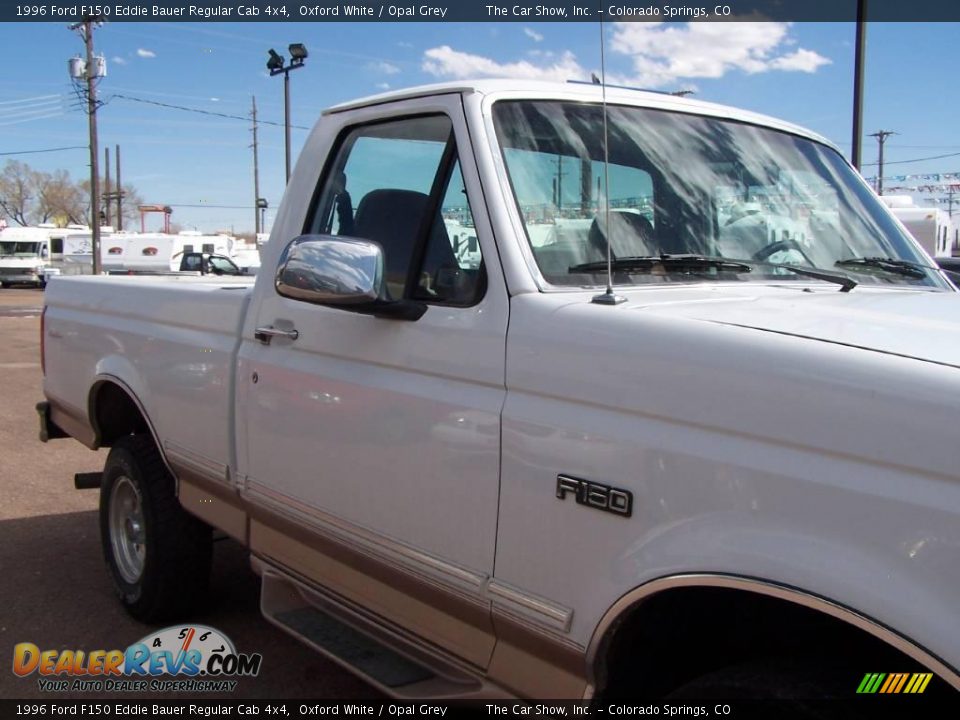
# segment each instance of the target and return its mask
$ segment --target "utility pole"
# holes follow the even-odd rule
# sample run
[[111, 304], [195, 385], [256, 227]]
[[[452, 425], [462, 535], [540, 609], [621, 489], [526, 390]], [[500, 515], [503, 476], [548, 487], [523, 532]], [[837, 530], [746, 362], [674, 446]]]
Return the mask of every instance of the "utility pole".
[[93, 41], [94, 26], [100, 23], [100, 15], [87, 14], [82, 21], [69, 26], [71, 30], [78, 31], [84, 41], [86, 54], [85, 75], [87, 112], [88, 116], [91, 183], [91, 213], [92, 263], [93, 274], [98, 275], [101, 269], [100, 246], [100, 191], [98, 157], [99, 153], [96, 116], [97, 107], [96, 90], [96, 83], [102, 65], [95, 64]]
[[103, 204], [105, 212], [105, 222], [107, 226], [112, 226], [111, 217], [111, 201], [112, 199], [110, 177], [110, 154], [109, 147], [105, 147], [105, 183], [103, 197]]
[[866, 24], [867, 0], [858, 0], [857, 5], [856, 37], [855, 56], [853, 117], [851, 163], [859, 172], [861, 168], [862, 109], [863, 100], [864, 69], [866, 41]]
[[879, 149], [878, 167], [877, 194], [882, 196], [883, 192], [884, 153], [884, 146], [886, 139], [890, 136], [898, 133], [891, 131], [880, 130], [871, 134], [871, 137], [876, 137], [878, 141]]
[[117, 206], [116, 217], [117, 221], [116, 230], [121, 232], [123, 222], [122, 201], [123, 193], [121, 179], [120, 147], [117, 143], [115, 147], [116, 175], [116, 196]]
[[259, 187], [258, 162], [257, 111], [255, 96], [252, 96], [253, 152], [254, 178], [254, 190], [255, 238], [261, 233], [259, 201], [260, 198]]

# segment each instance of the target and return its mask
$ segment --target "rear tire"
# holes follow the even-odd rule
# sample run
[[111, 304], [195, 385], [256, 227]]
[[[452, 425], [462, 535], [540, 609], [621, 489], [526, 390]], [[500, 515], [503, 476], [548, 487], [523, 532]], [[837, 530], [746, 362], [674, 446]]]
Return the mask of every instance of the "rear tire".
[[149, 623], [183, 618], [204, 600], [209, 580], [212, 552], [211, 528], [182, 509], [175, 495], [175, 484], [150, 435], [129, 435], [118, 440], [111, 450], [105, 464], [100, 497], [100, 526], [103, 551], [114, 585], [127, 612], [136, 619]]

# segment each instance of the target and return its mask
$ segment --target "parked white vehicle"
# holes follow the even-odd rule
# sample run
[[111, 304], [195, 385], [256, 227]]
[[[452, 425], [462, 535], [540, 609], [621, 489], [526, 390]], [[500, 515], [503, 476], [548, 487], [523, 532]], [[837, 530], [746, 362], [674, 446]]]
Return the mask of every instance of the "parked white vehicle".
[[928, 254], [934, 257], [949, 257], [960, 255], [960, 217], [955, 222], [946, 211], [936, 207], [917, 206], [910, 195], [881, 196], [882, 201], [889, 207], [892, 213], [906, 228]]
[[26, 284], [45, 288], [48, 278], [61, 274], [59, 270], [51, 260], [51, 236], [59, 232], [54, 226], [20, 227], [0, 227], [0, 286], [5, 287], [16, 284]]
[[[269, 620], [394, 696], [711, 697], [854, 694], [866, 671], [935, 672], [927, 696], [960, 689], [960, 480], [956, 436], [960, 420], [960, 297], [833, 145], [804, 129], [760, 115], [678, 97], [608, 88], [606, 118], [598, 86], [508, 81], [434, 85], [363, 99], [327, 110], [309, 137], [285, 192], [255, 285], [227, 278], [60, 278], [48, 286], [44, 314], [42, 439], [70, 434], [91, 448], [111, 447], [103, 474], [77, 475], [77, 486], [101, 489], [101, 544], [122, 603], [136, 618], [187, 620], [209, 577], [212, 526], [248, 547], [262, 581], [262, 609]], [[526, 209], [549, 204], [557, 160], [581, 169], [584, 194], [608, 175], [611, 213], [594, 196], [563, 212], [563, 233], [529, 242]], [[476, 238], [482, 262], [456, 254], [443, 209], [456, 207]], [[757, 203], [749, 232], [726, 234], [730, 198]], [[609, 169], [604, 169], [604, 127], [609, 126]], [[609, 242], [613, 288], [606, 293]]]
[[[101, 269], [107, 273], [162, 273], [180, 271], [184, 253], [204, 253], [224, 256], [234, 261], [245, 274], [254, 275], [259, 267], [259, 253], [256, 248], [239, 242], [233, 237], [221, 234], [205, 234], [195, 231], [183, 231], [175, 235], [162, 233], [104, 233], [101, 242]], [[92, 244], [89, 234], [72, 236], [65, 241], [63, 260], [64, 274], [89, 274], [92, 270]]]

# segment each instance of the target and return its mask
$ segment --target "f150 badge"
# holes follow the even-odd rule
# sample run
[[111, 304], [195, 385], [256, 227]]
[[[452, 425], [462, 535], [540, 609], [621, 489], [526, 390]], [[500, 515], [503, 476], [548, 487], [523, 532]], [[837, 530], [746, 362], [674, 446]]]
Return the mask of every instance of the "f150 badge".
[[557, 475], [556, 497], [564, 501], [569, 493], [573, 495], [577, 503], [583, 505], [629, 518], [632, 514], [633, 497], [630, 491], [615, 488], [603, 484], [564, 475]]

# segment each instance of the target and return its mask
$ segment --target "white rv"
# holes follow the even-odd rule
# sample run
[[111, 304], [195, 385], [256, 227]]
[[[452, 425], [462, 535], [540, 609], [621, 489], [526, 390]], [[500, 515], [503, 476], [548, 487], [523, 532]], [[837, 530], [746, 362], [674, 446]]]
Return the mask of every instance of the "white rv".
[[960, 222], [953, 221], [947, 212], [935, 207], [924, 207], [915, 205], [912, 197], [905, 195], [893, 195], [880, 198], [890, 209], [894, 215], [932, 257], [948, 257], [960, 255]]
[[61, 274], [61, 263], [63, 248], [66, 238], [74, 234], [88, 232], [88, 229], [81, 226], [69, 226], [65, 228], [58, 228], [52, 225], [41, 225], [34, 227], [7, 227], [0, 230], [0, 284], [3, 288], [13, 284], [32, 284], [39, 287], [44, 287], [49, 277]]
[[[112, 233], [101, 236], [100, 258], [102, 271], [110, 273], [134, 273], [167, 272], [179, 270], [183, 253], [198, 252], [231, 256], [235, 240], [227, 235], [206, 235], [193, 231], [185, 231], [178, 234], [150, 233]], [[65, 240], [63, 254], [64, 274], [90, 273], [92, 264], [92, 245], [90, 235], [75, 235]]]

